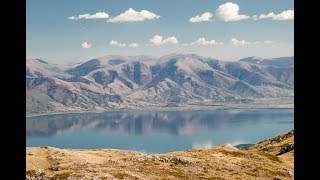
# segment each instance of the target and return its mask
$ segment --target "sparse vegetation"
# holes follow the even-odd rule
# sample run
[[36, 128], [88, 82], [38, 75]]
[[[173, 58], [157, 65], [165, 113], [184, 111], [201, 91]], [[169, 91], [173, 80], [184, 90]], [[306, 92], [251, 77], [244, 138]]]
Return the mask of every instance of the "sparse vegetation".
[[72, 173], [70, 172], [62, 172], [64, 173], [55, 174], [52, 178], [51, 176], [50, 180], [67, 180], [68, 178], [68, 176], [69, 178]]
[[125, 179], [123, 178], [127, 177], [131, 176], [125, 173], [117, 173], [113, 175], [115, 176], [114, 177], [121, 179]]
[[182, 174], [184, 173], [177, 171], [170, 171], [169, 174], [178, 178], [186, 178], [188, 177]]
[[232, 155], [230, 156], [239, 157], [244, 156], [246, 155], [242, 152], [238, 151], [232, 151], [222, 150], [220, 151], [226, 155]]
[[[290, 145], [294, 137], [284, 138], [281, 135], [279, 139], [285, 139], [285, 142], [280, 141], [273, 144], [269, 143], [272, 139], [263, 142], [268, 145], [262, 148], [261, 143], [251, 147], [247, 150], [240, 150], [233, 147], [223, 145], [207, 149], [192, 149], [185, 151], [162, 154], [143, 154], [131, 151], [121, 150], [102, 149], [96, 150], [87, 150], [61, 149], [49, 147], [27, 148], [27, 162], [26, 179], [89, 179], [93, 177], [100, 179], [108, 179], [112, 178], [119, 179], [214, 179], [272, 179], [276, 178], [287, 179], [292, 179], [293, 175], [293, 153], [287, 153], [277, 156], [260, 150], [272, 146], [279, 146], [278, 151], [287, 141]], [[271, 152], [275, 154], [278, 152]]]
[[49, 170], [54, 171], [58, 171], [59, 169], [59, 165], [57, 164], [53, 164], [50, 168], [49, 166]]
[[270, 174], [274, 176], [285, 176], [288, 174], [279, 171], [275, 171], [262, 167], [259, 166], [252, 170], [254, 172], [261, 172], [266, 174]]
[[34, 178], [42, 178], [46, 175], [45, 174], [44, 172], [38, 172], [35, 170], [29, 170], [27, 171], [26, 172], [26, 177], [31, 179]]
[[266, 153], [262, 151], [257, 151], [256, 153], [261, 156], [267, 157], [269, 159], [276, 162], [282, 163], [282, 162], [279, 158], [279, 157], [272, 155], [268, 153]]

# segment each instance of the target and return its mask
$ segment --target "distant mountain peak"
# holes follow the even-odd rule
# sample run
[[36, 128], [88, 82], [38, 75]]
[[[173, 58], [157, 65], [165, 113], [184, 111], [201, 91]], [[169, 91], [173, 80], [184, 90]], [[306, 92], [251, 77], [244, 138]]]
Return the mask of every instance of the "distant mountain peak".
[[250, 58], [259, 60], [263, 60], [264, 58], [259, 57], [255, 56], [251, 56]]
[[294, 78], [293, 67], [293, 57], [287, 57], [268, 59], [264, 59], [253, 56], [234, 62], [218, 60], [193, 54], [185, 54], [173, 53], [159, 58], [154, 58], [147, 56], [130, 56], [108, 55], [80, 63], [68, 65], [49, 63], [40, 59], [27, 59], [26, 67], [27, 105], [27, 112], [32, 113], [65, 111], [66, 109], [72, 111], [83, 110], [129, 108], [156, 106], [164, 106], [173, 102], [182, 105], [186, 103], [245, 103], [253, 102], [262, 98], [273, 98], [277, 99], [283, 97], [288, 98], [293, 97]]
[[204, 62], [204, 59], [207, 59], [203, 57], [196, 54], [182, 54], [176, 53], [172, 53], [167, 55], [166, 55], [159, 58], [159, 62], [164, 62], [169, 61], [174, 59], [179, 60], [183, 60], [187, 59], [198, 60], [202, 62]]
[[288, 67], [293, 66], [294, 62], [294, 57], [292, 56], [283, 57], [273, 58], [267, 58], [269, 59], [264, 58], [260, 58], [253, 56], [251, 57], [244, 58], [239, 60], [239, 62], [246, 62], [256, 64], [267, 66], [284, 67]]
[[242, 62], [258, 63], [260, 63], [258, 62], [264, 60], [264, 59], [259, 57], [253, 56], [249, 57], [248, 57], [238, 60]]

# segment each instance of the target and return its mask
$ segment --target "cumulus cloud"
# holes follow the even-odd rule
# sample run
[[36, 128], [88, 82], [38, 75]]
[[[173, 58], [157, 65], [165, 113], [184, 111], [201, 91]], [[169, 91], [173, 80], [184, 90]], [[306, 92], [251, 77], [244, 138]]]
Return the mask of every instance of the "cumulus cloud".
[[89, 49], [87, 48], [91, 48], [91, 44], [90, 44], [87, 42], [83, 42], [82, 44], [82, 48]]
[[227, 22], [230, 21], [237, 21], [247, 19], [250, 17], [246, 15], [240, 15], [239, 12], [240, 9], [238, 5], [230, 2], [227, 2], [227, 3], [220, 5], [217, 10], [217, 14], [222, 20]]
[[240, 40], [236, 38], [232, 38], [230, 41], [231, 44], [235, 46], [240, 46], [252, 44], [269, 44], [273, 43], [273, 42], [269, 40], [261, 41], [257, 41], [251, 42], [244, 40]]
[[114, 40], [112, 40], [108, 43], [113, 46], [124, 47], [127, 45]]
[[254, 20], [258, 20], [259, 18], [259, 16], [255, 15], [253, 15], [252, 18]]
[[134, 48], [140, 47], [139, 46], [139, 44], [137, 43], [133, 43], [129, 44], [129, 47]]
[[87, 19], [105, 19], [109, 18], [109, 15], [105, 12], [98, 12], [96, 13], [91, 15], [89, 14], [83, 14], [81, 15], [68, 17], [67, 19], [72, 20]]
[[269, 40], [267, 40], [263, 42], [266, 44], [271, 44], [273, 42]]
[[[259, 19], [271, 18], [273, 20], [294, 20], [294, 10], [286, 10], [288, 11], [284, 11], [278, 14], [276, 14], [273, 12], [271, 12], [267, 14], [261, 14], [259, 17]], [[256, 17], [258, 16], [256, 15], [255, 15]]]
[[224, 44], [222, 42], [218, 42], [215, 40], [207, 40], [204, 38], [198, 38], [196, 41], [191, 43], [191, 45], [196, 45], [194, 44], [201, 45], [215, 45]]
[[110, 45], [115, 46], [122, 47], [126, 47], [127, 46], [131, 48], [135, 48], [139, 47], [139, 44], [137, 43], [131, 43], [127, 45], [128, 44], [117, 42], [119, 41], [111, 40], [109, 43]]
[[154, 37], [150, 39], [150, 43], [151, 42], [156, 45], [160, 45], [171, 44], [177, 44], [178, 42], [177, 38], [173, 36], [167, 37], [169, 38], [164, 39], [163, 36], [159, 35], [155, 35]]
[[256, 41], [252, 43], [254, 44], [271, 44], [273, 42], [269, 40], [267, 40], [262, 42], [260, 41]]
[[259, 17], [259, 19], [269, 18], [273, 18], [275, 15], [272, 11], [271, 13], [265, 14], [261, 14]]
[[248, 45], [252, 43], [244, 40], [239, 40], [235, 38], [232, 38], [230, 41], [232, 45], [237, 46]]
[[127, 10], [119, 15], [114, 17], [107, 21], [110, 22], [114, 23], [119, 22], [134, 22], [147, 20], [156, 19], [160, 18], [160, 16], [147, 10], [135, 11], [135, 10], [131, 8]]
[[189, 21], [193, 23], [207, 21], [211, 21], [211, 19], [213, 16], [213, 14], [209, 12], [206, 12], [201, 15], [200, 16], [198, 15], [190, 18]]

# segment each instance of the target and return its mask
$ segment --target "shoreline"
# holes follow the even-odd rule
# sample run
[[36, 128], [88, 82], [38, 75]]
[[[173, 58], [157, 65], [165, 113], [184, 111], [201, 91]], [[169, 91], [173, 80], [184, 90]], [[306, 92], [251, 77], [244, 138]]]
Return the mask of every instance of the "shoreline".
[[[272, 105], [268, 104], [243, 104], [239, 106], [231, 105], [189, 105], [185, 106], [167, 107], [142, 108], [124, 109], [110, 109], [96, 110], [92, 110], [84, 111], [86, 110], [58, 112], [38, 113], [32, 113], [28, 115], [26, 113], [26, 118], [38, 117], [38, 116], [59, 115], [69, 114], [90, 113], [98, 113], [115, 112], [128, 111], [132, 112], [137, 111], [186, 111], [207, 110], [226, 110], [247, 109], [294, 109], [294, 103], [278, 104], [273, 104], [272, 102]], [[235, 104], [238, 105], [240, 104]]]
[[50, 146], [30, 147], [26, 147], [26, 179], [92, 179], [96, 178], [101, 179], [158, 179], [162, 177], [166, 179], [198, 179], [202, 177], [201, 179], [255, 179], [258, 177], [262, 179], [292, 179], [294, 176], [294, 130], [293, 130], [259, 142], [247, 148], [238, 148], [225, 144], [220, 145], [207, 148], [198, 148], [162, 153], [146, 153], [130, 150], [104, 148], [96, 149], [81, 149], [57, 148]]
[[[49, 148], [56, 149], [72, 150], [83, 151], [90, 151], [103, 150], [107, 150], [124, 151], [128, 151], [143, 154], [147, 155], [156, 154], [160, 154], [158, 155], [172, 153], [189, 151], [196, 150], [209, 149], [218, 147], [223, 146], [230, 146], [235, 147], [241, 145], [245, 145], [242, 143], [235, 145], [233, 145], [226, 143], [223, 144], [221, 144], [208, 147], [204, 148], [194, 148], [192, 147], [187, 149], [170, 151], [166, 152], [145, 152], [132, 149], [111, 148], [103, 147], [105, 148], [67, 148], [63, 147], [47, 146], [26, 146], [27, 149], [41, 148], [45, 148], [45, 149]], [[250, 147], [255, 145], [259, 142], [255, 143], [244, 143], [246, 144], [250, 144]], [[264, 140], [266, 139], [261, 139]]]

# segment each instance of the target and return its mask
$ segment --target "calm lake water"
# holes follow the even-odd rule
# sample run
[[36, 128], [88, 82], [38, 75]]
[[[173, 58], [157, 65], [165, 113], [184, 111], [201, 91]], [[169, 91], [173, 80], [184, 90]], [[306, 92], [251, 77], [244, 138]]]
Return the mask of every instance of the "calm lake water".
[[134, 150], [147, 153], [160, 153], [197, 148], [203, 148], [228, 143], [232, 145], [247, 143], [256, 143], [264, 139], [272, 137], [292, 130], [294, 126], [294, 109], [252, 109], [250, 110], [205, 110], [183, 111], [123, 111], [99, 113], [80, 113], [40, 116], [27, 118], [26, 123], [26, 140], [27, 146], [52, 146], [62, 148], [109, 148]]

